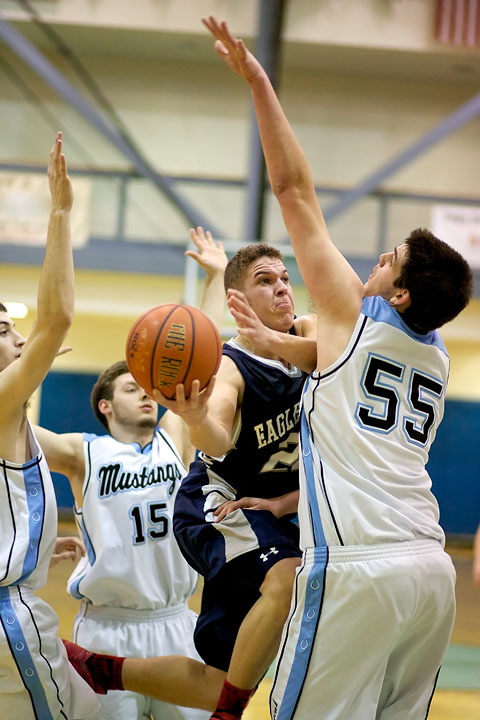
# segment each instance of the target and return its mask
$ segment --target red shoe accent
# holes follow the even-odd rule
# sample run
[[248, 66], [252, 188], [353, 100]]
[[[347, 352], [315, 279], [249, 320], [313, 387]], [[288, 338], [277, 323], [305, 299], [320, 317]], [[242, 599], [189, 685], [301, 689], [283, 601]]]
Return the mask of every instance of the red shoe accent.
[[125, 658], [95, 653], [91, 652], [68, 640], [62, 639], [67, 652], [69, 661], [82, 678], [88, 683], [97, 694], [106, 694], [108, 690], [124, 690], [121, 678], [122, 667]]

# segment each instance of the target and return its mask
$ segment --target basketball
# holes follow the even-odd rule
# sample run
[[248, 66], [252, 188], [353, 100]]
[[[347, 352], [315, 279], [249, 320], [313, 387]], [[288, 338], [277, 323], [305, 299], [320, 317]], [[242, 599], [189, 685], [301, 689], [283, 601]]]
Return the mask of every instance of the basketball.
[[186, 398], [190, 394], [193, 379], [199, 379], [201, 391], [218, 369], [222, 353], [222, 347], [219, 333], [213, 322], [201, 311], [191, 306], [180, 304], [165, 304], [153, 308], [140, 316], [134, 323], [128, 335], [126, 346], [126, 361], [129, 369], [136, 382], [150, 395], [155, 388], [159, 390], [168, 398], [174, 398], [177, 384], [184, 383]]

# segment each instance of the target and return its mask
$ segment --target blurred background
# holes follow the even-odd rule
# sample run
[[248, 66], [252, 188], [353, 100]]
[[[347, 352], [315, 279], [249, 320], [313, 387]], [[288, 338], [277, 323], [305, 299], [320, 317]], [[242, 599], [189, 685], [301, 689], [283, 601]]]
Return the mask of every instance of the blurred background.
[[[203, 276], [184, 256], [190, 225], [203, 225], [232, 252], [242, 243], [263, 240], [283, 248], [293, 280], [298, 315], [309, 311], [309, 300], [301, 283], [276, 203], [267, 187], [247, 86], [223, 67], [199, 18], [210, 13], [225, 19], [266, 64], [310, 164], [332, 237], [365, 280], [381, 252], [400, 243], [413, 227], [428, 227], [467, 255], [476, 274], [476, 297], [465, 312], [441, 331], [452, 359], [445, 417], [431, 455], [430, 468], [445, 530], [451, 538], [471, 538], [480, 520], [479, 450], [480, 418], [480, 3], [475, 0], [260, 0], [1, 0], [0, 15], [0, 301], [21, 303], [16, 324], [27, 335], [35, 314], [37, 278], [42, 258], [49, 202], [45, 163], [56, 132], [60, 128], [76, 196], [73, 221], [76, 271], [76, 317], [67, 341], [74, 350], [58, 359], [32, 406], [32, 416], [56, 431], [102, 431], [89, 408], [89, 393], [98, 372], [124, 355], [125, 338], [134, 319], [148, 308], [169, 301], [199, 305]], [[66, 480], [56, 476], [57, 498], [67, 515], [73, 501]], [[224, 338], [234, 334], [232, 318], [225, 312]]]
[[[103, 432], [89, 406], [89, 393], [99, 371], [124, 356], [125, 337], [137, 315], [165, 301], [199, 304], [203, 280], [193, 261], [184, 259], [189, 227], [200, 225], [224, 241], [229, 254], [245, 243], [264, 240], [283, 249], [293, 282], [298, 315], [311, 310], [276, 203], [268, 189], [247, 86], [223, 67], [199, 18], [211, 14], [225, 20], [265, 64], [308, 159], [332, 237], [365, 281], [382, 251], [401, 243], [414, 227], [428, 227], [467, 256], [475, 272], [475, 298], [461, 316], [441, 330], [451, 357], [451, 373], [444, 418], [428, 463], [457, 575], [458, 616], [429, 716], [434, 720], [474, 719], [480, 711], [480, 595], [471, 578], [472, 538], [480, 519], [479, 445], [480, 425], [480, 0], [134, 0], [0, 0], [0, 301], [20, 304], [10, 308], [20, 331], [27, 336], [35, 316], [37, 282], [43, 255], [49, 204], [46, 163], [57, 130], [64, 132], [64, 148], [74, 186], [73, 236], [76, 271], [76, 315], [67, 342], [74, 350], [58, 358], [32, 403], [31, 416], [53, 430]], [[69, 638], [78, 603], [64, 592], [71, 567], [63, 562], [52, 570], [42, 595], [60, 613], [60, 634]], [[72, 534], [72, 498], [66, 477], [54, 477], [61, 518], [60, 534]], [[246, 711], [246, 720], [267, 717], [268, 675]], [[234, 335], [234, 323], [225, 311], [223, 338]], [[191, 606], [198, 611], [201, 584]]]

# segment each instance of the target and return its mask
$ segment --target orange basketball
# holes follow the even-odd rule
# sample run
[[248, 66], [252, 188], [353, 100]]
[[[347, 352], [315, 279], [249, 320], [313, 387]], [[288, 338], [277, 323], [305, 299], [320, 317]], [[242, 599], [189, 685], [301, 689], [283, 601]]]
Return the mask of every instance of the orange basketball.
[[153, 389], [159, 389], [168, 398], [174, 398], [177, 384], [184, 383], [186, 397], [190, 394], [192, 381], [197, 378], [200, 382], [200, 389], [204, 388], [217, 370], [220, 363], [222, 348], [220, 337], [216, 326], [203, 312], [191, 306], [180, 304], [165, 304], [150, 309], [136, 320], [129, 333], [126, 345], [126, 360], [128, 367], [136, 382], [151, 395]]

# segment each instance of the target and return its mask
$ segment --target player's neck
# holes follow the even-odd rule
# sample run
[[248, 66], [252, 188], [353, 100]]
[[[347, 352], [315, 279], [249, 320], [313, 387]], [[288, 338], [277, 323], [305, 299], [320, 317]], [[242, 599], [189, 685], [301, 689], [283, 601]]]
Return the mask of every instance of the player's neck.
[[147, 428], [126, 426], [116, 424], [108, 429], [110, 433], [117, 441], [127, 444], [138, 443], [143, 448], [153, 441], [154, 429], [150, 427], [145, 427]]

